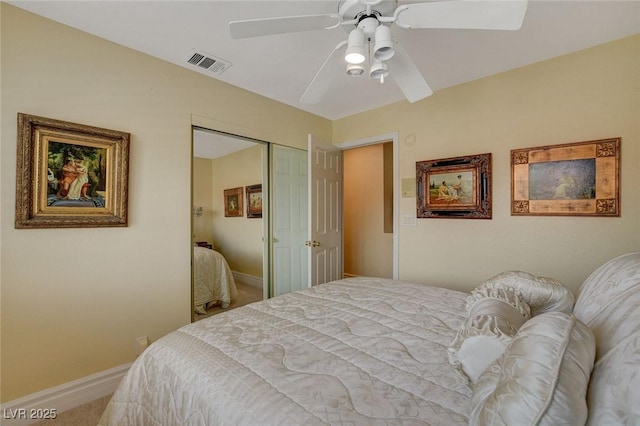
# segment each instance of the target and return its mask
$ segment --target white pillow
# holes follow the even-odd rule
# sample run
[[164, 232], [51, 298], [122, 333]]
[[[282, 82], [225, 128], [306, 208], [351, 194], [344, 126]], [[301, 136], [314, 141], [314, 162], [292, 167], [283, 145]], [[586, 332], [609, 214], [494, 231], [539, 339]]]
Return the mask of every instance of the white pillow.
[[466, 320], [459, 330], [454, 340], [448, 349], [449, 361], [463, 377], [474, 383], [482, 372], [497, 359], [501, 356], [510, 340], [526, 320], [530, 318], [529, 307], [523, 302], [512, 291], [501, 289], [485, 289], [468, 297], [468, 315]]
[[640, 329], [640, 309], [637, 301], [640, 297], [640, 253], [630, 253], [611, 260], [600, 266], [588, 277], [580, 288], [574, 310], [576, 317], [590, 327], [596, 336], [597, 348], [597, 357], [603, 356], [618, 344]]
[[485, 289], [495, 289], [499, 288], [511, 290], [530, 306], [532, 316], [546, 312], [558, 311], [568, 313], [572, 312], [575, 300], [573, 295], [569, 289], [553, 278], [541, 277], [522, 271], [508, 271], [499, 274], [481, 283], [474, 291], [481, 291]]
[[574, 310], [576, 317], [590, 327], [596, 338], [596, 362], [592, 373], [588, 394], [589, 416], [588, 425], [619, 424], [640, 425], [640, 326], [640, 253], [630, 253], [612, 259], [599, 267], [588, 277], [580, 288]]
[[494, 336], [482, 335], [465, 338], [456, 353], [449, 358], [456, 359], [460, 362], [460, 367], [471, 383], [475, 383], [484, 370], [502, 355], [505, 350], [511, 337], [502, 338]]
[[501, 357], [480, 376], [474, 387], [471, 404], [470, 425], [570, 425], [585, 424], [588, 415], [586, 394], [595, 355], [595, 338], [588, 327], [576, 319], [574, 315], [557, 312], [550, 312], [531, 318], [516, 334]]

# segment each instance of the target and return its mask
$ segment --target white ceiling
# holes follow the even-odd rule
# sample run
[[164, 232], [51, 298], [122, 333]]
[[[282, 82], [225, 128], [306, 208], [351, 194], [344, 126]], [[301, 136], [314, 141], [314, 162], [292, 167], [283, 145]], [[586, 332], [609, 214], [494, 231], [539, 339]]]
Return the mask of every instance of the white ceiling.
[[216, 159], [256, 145], [256, 142], [251, 142], [243, 138], [224, 134], [218, 132], [195, 128], [193, 131], [193, 156], [200, 158]]
[[[391, 78], [383, 85], [366, 77], [354, 78], [345, 76], [344, 64], [335, 63], [335, 78], [325, 98], [313, 106], [297, 102], [319, 68], [337, 44], [346, 38], [347, 33], [341, 28], [236, 40], [231, 39], [228, 28], [228, 21], [268, 17], [331, 13], [337, 13], [339, 0], [304, 1], [300, 0], [276, 1], [265, 0], [247, 1], [47, 1], [7, 1], [16, 6], [145, 53], [210, 76], [239, 87], [330, 119], [336, 119], [399, 101], [406, 101]], [[394, 36], [402, 43], [437, 96], [438, 90], [631, 35], [640, 32], [640, 1], [592, 0], [551, 1], [530, 0], [522, 28], [518, 31], [454, 30], [405, 30], [394, 27]], [[219, 76], [196, 68], [186, 62], [193, 49], [218, 57], [233, 64]], [[399, 0], [400, 4], [413, 3], [425, 0]]]

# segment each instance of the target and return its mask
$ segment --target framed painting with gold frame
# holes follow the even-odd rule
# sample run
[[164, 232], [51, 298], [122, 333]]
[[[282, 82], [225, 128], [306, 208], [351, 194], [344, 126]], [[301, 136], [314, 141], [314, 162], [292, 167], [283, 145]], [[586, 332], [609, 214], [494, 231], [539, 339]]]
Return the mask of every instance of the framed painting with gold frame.
[[241, 187], [224, 190], [224, 205], [225, 217], [243, 217], [243, 188]]
[[39, 228], [118, 227], [128, 226], [128, 178], [130, 134], [123, 132], [19, 113], [18, 124], [15, 228]]
[[620, 216], [620, 138], [598, 140], [511, 150], [511, 215], [562, 216]]
[[417, 218], [450, 218], [491, 219], [492, 215], [491, 190], [491, 153], [485, 153], [460, 157], [456, 157], [416, 162]]

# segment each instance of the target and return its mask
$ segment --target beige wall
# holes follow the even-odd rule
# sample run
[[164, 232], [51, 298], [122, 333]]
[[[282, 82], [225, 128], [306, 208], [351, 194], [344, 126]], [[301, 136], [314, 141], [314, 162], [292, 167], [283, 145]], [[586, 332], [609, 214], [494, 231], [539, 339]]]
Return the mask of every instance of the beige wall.
[[[333, 142], [338, 143], [398, 131], [400, 143], [400, 178], [415, 178], [415, 161], [489, 152], [493, 155], [493, 220], [418, 219], [416, 227], [401, 226], [399, 238], [400, 278], [469, 290], [481, 280], [507, 269], [519, 269], [558, 278], [575, 290], [595, 267], [611, 257], [627, 252], [640, 250], [640, 107], [640, 35], [437, 92], [433, 96], [415, 104], [403, 102], [333, 122]], [[560, 217], [515, 217], [510, 215], [510, 149], [618, 137], [622, 137], [622, 216], [618, 218]], [[415, 198], [401, 198], [399, 215], [415, 214]], [[408, 135], [415, 135], [415, 144], [405, 142]]]
[[393, 233], [384, 233], [384, 168], [383, 145], [377, 144], [343, 151], [344, 171], [344, 268], [345, 274], [374, 276], [392, 278], [393, 274]]
[[202, 207], [202, 215], [198, 217], [194, 216], [192, 229], [194, 241], [205, 241], [211, 244], [214, 240], [213, 221], [214, 210], [213, 199], [213, 191], [212, 160], [207, 158], [200, 158], [194, 157], [193, 162], [193, 181], [192, 185], [193, 197], [193, 207]]
[[[191, 186], [191, 123], [304, 149], [309, 131], [329, 141], [331, 134], [331, 122], [212, 79], [1, 3], [1, 180], [2, 184], [1, 227], [1, 400], [7, 401], [132, 361], [135, 357], [135, 337], [147, 335], [153, 341], [190, 321]], [[13, 225], [15, 192], [16, 118], [19, 112], [123, 131], [131, 133], [129, 204], [129, 226], [125, 228], [15, 230]]]
[[[248, 186], [262, 183], [262, 153], [263, 145], [256, 145], [251, 147], [217, 159], [212, 160], [213, 194], [213, 211], [214, 245], [216, 250], [223, 254], [232, 270], [257, 277], [263, 277], [263, 256], [263, 220], [259, 218], [247, 218], [246, 211], [246, 187]], [[224, 217], [224, 190], [243, 187], [243, 217]]]

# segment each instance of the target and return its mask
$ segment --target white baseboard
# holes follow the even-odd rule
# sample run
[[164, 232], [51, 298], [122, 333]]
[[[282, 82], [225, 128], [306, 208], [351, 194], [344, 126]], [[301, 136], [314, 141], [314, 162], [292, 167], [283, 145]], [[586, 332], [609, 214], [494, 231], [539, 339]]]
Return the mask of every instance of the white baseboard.
[[249, 285], [256, 288], [263, 289], [263, 279], [260, 277], [250, 275], [235, 271], [232, 271], [233, 276], [235, 281], [238, 281]]
[[44, 419], [34, 418], [32, 410], [55, 410], [57, 414], [106, 396], [114, 392], [131, 365], [129, 363], [51, 388], [2, 404], [0, 411], [0, 424], [5, 425], [28, 425]]

